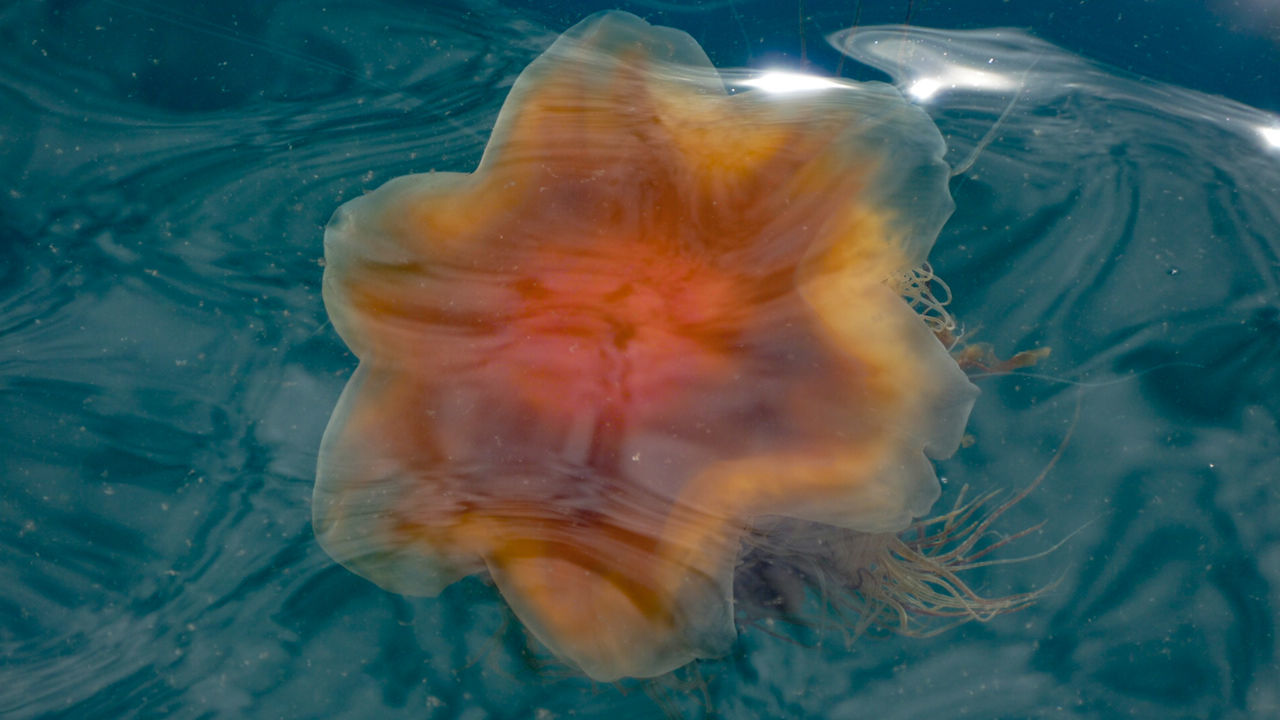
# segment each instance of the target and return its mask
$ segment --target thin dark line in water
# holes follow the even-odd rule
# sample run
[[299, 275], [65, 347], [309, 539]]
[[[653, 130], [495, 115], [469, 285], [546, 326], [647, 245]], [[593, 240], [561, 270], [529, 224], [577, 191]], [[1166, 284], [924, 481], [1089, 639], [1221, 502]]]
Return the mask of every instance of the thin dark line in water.
[[[996, 133], [1003, 125], [1011, 113], [1015, 105], [1025, 91], [1027, 78], [1043, 56], [1038, 54], [1031, 64], [1022, 72], [1018, 87], [1000, 115], [980, 140], [967, 158], [951, 170], [951, 177], [955, 177], [968, 171], [994, 139]], [[957, 184], [956, 191], [963, 184], [963, 180]]]
[[797, 5], [797, 28], [799, 37], [800, 49], [800, 57], [802, 66], [807, 67], [808, 65], [804, 15], [804, 4], [803, 0], [798, 0]]
[[300, 341], [305, 342], [312, 339], [322, 332], [327, 327], [331, 326], [331, 320], [327, 319]]
[[[850, 37], [855, 33], [859, 25], [862, 8], [862, 0], [858, 0], [855, 7], [854, 15], [852, 21], [848, 28]], [[843, 77], [843, 67], [847, 56], [844, 50], [840, 50], [840, 56], [837, 63], [834, 75], [837, 77]]]
[[1015, 376], [1036, 379], [1088, 389], [1099, 388], [1131, 381], [1152, 372], [1169, 367], [1190, 367], [1204, 369], [1205, 365], [1184, 361], [1172, 361], [1141, 370], [1122, 377], [1113, 378], [1106, 380], [1090, 382], [1076, 380], [1040, 373], [1017, 371], [978, 373], [968, 376], [972, 379], [980, 379], [990, 377]]
[[737, 8], [737, 3], [732, 1], [728, 5], [733, 18], [743, 38], [746, 48], [749, 61], [754, 61], [754, 52], [751, 46], [751, 41]]

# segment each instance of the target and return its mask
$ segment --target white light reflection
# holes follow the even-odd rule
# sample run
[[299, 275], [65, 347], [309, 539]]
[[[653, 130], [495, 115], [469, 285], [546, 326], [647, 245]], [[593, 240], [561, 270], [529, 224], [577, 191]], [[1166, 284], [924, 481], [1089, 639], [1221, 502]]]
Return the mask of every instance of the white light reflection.
[[938, 74], [915, 79], [907, 89], [907, 93], [919, 102], [925, 102], [942, 90], [969, 89], [987, 91], [1001, 91], [1015, 88], [1019, 85], [1016, 79], [1006, 74], [985, 70], [980, 70], [955, 64], [943, 68]]
[[920, 102], [926, 102], [940, 91], [943, 86], [936, 78], [921, 78], [914, 81], [907, 89], [907, 93], [913, 98]]
[[832, 79], [808, 74], [779, 71], [768, 71], [760, 75], [745, 80], [740, 84], [774, 93], [783, 93], [803, 91], [821, 90], [841, 87], [840, 83]]
[[1261, 126], [1256, 129], [1269, 150], [1280, 151], [1280, 125], [1274, 126]]

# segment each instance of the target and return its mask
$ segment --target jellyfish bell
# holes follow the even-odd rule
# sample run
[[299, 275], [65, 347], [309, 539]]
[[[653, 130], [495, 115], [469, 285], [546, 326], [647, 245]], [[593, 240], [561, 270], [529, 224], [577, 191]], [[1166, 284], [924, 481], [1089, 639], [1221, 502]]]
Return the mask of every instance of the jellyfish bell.
[[768, 536], [782, 552], [798, 527], [833, 528], [849, 537], [893, 536], [928, 511], [941, 492], [931, 461], [955, 451], [977, 392], [914, 304], [930, 307], [925, 258], [952, 208], [942, 138], [927, 116], [888, 85], [835, 83], [780, 93], [761, 88], [730, 94], [694, 39], [619, 11], [591, 16], [562, 35], [514, 84], [475, 172], [407, 175], [339, 208], [325, 232], [324, 300], [335, 329], [360, 360], [330, 419], [320, 451], [313, 509], [316, 535], [331, 557], [390, 591], [429, 596], [467, 575], [486, 571], [519, 619], [555, 655], [598, 680], [662, 675], [693, 660], [726, 654], [734, 640], [735, 569], [753, 538]]

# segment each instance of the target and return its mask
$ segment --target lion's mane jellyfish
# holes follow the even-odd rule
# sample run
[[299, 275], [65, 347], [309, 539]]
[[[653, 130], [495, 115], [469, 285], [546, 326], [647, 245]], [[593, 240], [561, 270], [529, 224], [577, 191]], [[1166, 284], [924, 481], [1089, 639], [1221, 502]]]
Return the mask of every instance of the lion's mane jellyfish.
[[909, 543], [897, 536], [928, 511], [941, 492], [931, 462], [956, 450], [977, 392], [938, 337], [950, 320], [931, 294], [927, 254], [951, 208], [942, 138], [927, 117], [887, 85], [835, 83], [782, 93], [760, 88], [731, 93], [692, 37], [616, 11], [590, 17], [561, 36], [513, 85], [479, 166], [473, 173], [438, 172], [401, 177], [338, 209], [325, 232], [324, 300], [336, 330], [360, 360], [333, 413], [320, 452], [313, 518], [319, 540], [334, 559], [390, 591], [431, 596], [466, 575], [486, 571], [527, 629], [557, 656], [598, 680], [662, 675], [695, 659], [723, 655], [735, 641], [735, 594], [794, 594], [797, 582], [846, 583], [851, 606], [868, 622], [897, 621], [914, 607], [971, 616], [992, 609], [952, 577], [973, 544], [956, 541], [974, 508], [961, 506]]

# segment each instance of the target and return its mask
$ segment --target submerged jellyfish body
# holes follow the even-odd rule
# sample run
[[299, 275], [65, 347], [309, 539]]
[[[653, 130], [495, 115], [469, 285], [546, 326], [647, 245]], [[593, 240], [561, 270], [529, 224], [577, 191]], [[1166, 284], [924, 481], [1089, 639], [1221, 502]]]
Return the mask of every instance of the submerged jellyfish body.
[[699, 658], [723, 655], [734, 640], [734, 574], [748, 536], [779, 537], [785, 552], [824, 547], [823, 540], [891, 537], [929, 510], [940, 491], [930, 460], [954, 452], [977, 392], [911, 301], [928, 301], [919, 269], [951, 207], [942, 139], [928, 118], [887, 85], [854, 84], [782, 94], [753, 90], [731, 94], [691, 36], [613, 11], [592, 17], [568, 31], [515, 82], [476, 172], [403, 176], [337, 210], [325, 234], [324, 301], [336, 329], [361, 361], [335, 408], [321, 448], [314, 506], [316, 535], [333, 558], [392, 592], [432, 595], [462, 577], [485, 570], [529, 631], [561, 658], [598, 680], [659, 675]]

